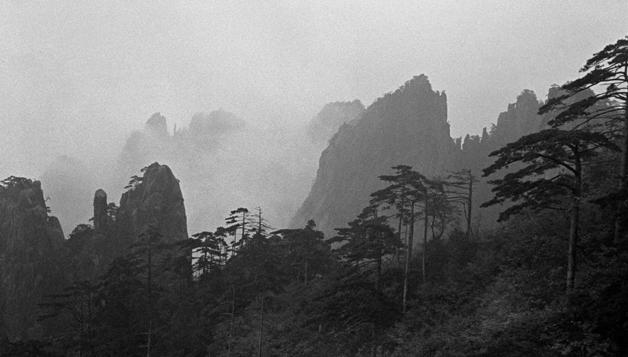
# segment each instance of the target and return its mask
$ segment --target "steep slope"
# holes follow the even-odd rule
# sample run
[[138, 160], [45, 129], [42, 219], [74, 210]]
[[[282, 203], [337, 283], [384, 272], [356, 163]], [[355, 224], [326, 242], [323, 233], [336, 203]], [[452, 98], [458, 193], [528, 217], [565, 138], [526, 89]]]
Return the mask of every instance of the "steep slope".
[[186, 213], [183, 196], [178, 181], [168, 166], [154, 163], [145, 169], [143, 176], [136, 181], [128, 191], [121, 196], [117, 219], [124, 233], [131, 236], [130, 241], [134, 241], [137, 235], [147, 229], [149, 225], [153, 226], [164, 236], [166, 241], [172, 242], [188, 238]]
[[400, 164], [406, 164], [429, 176], [439, 175], [452, 161], [457, 149], [451, 137], [447, 120], [447, 105], [445, 93], [434, 91], [425, 75], [420, 75], [405, 83], [401, 88], [377, 100], [370, 106], [355, 121], [343, 125], [331, 140], [329, 145], [322, 154], [315, 182], [309, 195], [291, 222], [290, 227], [303, 227], [308, 219], [314, 219], [322, 230], [329, 234], [333, 232], [333, 228], [344, 226], [350, 220], [368, 203], [371, 193], [383, 186], [377, 176], [391, 173], [391, 167]]
[[517, 98], [516, 102], [509, 105], [506, 111], [501, 113], [489, 132], [485, 128], [481, 136], [471, 135], [453, 140], [450, 135], [447, 119], [447, 104], [445, 94], [433, 91], [426, 76], [422, 75], [414, 78], [396, 91], [379, 99], [354, 121], [343, 125], [332, 139], [320, 158], [316, 180], [309, 195], [290, 223], [293, 228], [303, 226], [308, 219], [314, 219], [327, 235], [334, 234], [334, 228], [344, 227], [368, 203], [371, 193], [383, 186], [377, 176], [391, 173], [391, 167], [400, 164], [410, 165], [416, 170], [429, 177], [444, 176], [453, 171], [470, 170], [479, 182], [475, 185], [472, 226], [476, 230], [492, 227], [501, 208], [479, 209], [480, 205], [492, 197], [491, 187], [482, 176], [482, 169], [491, 164], [493, 159], [487, 156], [494, 150], [525, 135], [542, 129], [549, 120], [547, 116], [536, 115], [542, 103], [531, 90], [524, 90]]
[[58, 292], [59, 288], [65, 286], [66, 281], [61, 260], [64, 238], [58, 218], [48, 215], [43, 193], [40, 182], [22, 178], [11, 177], [4, 181], [0, 187], [0, 339], [5, 336], [11, 339], [36, 338], [45, 333], [44, 326], [37, 321], [38, 311], [35, 304], [42, 302], [44, 295]]

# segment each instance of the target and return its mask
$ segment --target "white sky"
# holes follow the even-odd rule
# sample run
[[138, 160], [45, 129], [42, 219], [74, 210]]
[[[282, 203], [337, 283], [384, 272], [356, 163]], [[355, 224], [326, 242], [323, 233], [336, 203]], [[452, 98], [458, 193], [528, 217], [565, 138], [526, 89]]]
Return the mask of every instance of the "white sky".
[[267, 125], [305, 124], [326, 102], [359, 99], [366, 105], [418, 74], [426, 73], [435, 89], [447, 91], [452, 135], [479, 134], [483, 126], [490, 126], [523, 89], [533, 89], [543, 100], [550, 85], [575, 78], [578, 70], [594, 52], [628, 34], [628, 0], [587, 1], [503, 1], [420, 1], [326, 1], [1, 1], [0, 6], [0, 176], [17, 175], [36, 176], [57, 156], [65, 153], [88, 161], [101, 160], [105, 154], [116, 155], [129, 131], [141, 128], [149, 115], [160, 110], [172, 124], [187, 125], [193, 113], [224, 108], [251, 122]]

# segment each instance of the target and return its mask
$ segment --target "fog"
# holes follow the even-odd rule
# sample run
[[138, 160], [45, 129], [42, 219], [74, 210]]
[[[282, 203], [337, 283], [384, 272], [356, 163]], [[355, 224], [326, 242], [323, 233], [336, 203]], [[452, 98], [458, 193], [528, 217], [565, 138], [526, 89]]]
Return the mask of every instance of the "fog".
[[[62, 154], [80, 160], [87, 168], [90, 188], [107, 187], [111, 200], [117, 202], [123, 187], [110, 187], [123, 146], [133, 130], [142, 130], [147, 119], [157, 111], [168, 119], [169, 131], [188, 126], [194, 113], [225, 109], [247, 122], [247, 130], [223, 140], [206, 166], [213, 191], [190, 186], [177, 171], [178, 162], [166, 162], [180, 179], [193, 233], [206, 225], [215, 225], [229, 212], [218, 218], [216, 211], [243, 205], [269, 207], [271, 225], [284, 226], [306, 195], [316, 172], [316, 161], [323, 147], [305, 142], [302, 129], [326, 102], [360, 100], [366, 105], [418, 74], [426, 73], [435, 89], [447, 91], [452, 135], [478, 134], [498, 117], [523, 89], [533, 89], [542, 100], [551, 84], [573, 79], [588, 57], [626, 34], [626, 0], [550, 2], [544, 1], [509, 2], [497, 0], [477, 2], [440, 1], [285, 1], [192, 2], [158, 1], [2, 1], [0, 9], [0, 174], [41, 178], [46, 169]], [[78, 210], [91, 208], [91, 197], [76, 203]], [[199, 208], [215, 193], [210, 211]], [[247, 170], [238, 171], [231, 165], [235, 161]], [[50, 197], [54, 215], [54, 202], [63, 199]], [[211, 213], [205, 223], [198, 217]], [[234, 184], [247, 189], [232, 189]]]

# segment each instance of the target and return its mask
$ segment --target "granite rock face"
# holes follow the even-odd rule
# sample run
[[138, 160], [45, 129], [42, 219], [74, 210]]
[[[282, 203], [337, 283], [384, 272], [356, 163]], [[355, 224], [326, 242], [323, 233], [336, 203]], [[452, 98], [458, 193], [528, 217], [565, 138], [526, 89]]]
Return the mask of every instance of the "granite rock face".
[[19, 339], [35, 338], [46, 334], [45, 326], [37, 322], [38, 311], [36, 307], [43, 299], [45, 295], [57, 292], [67, 284], [63, 269], [62, 254], [64, 239], [63, 231], [58, 219], [48, 214], [40, 181], [11, 177], [0, 186], [0, 338]]
[[333, 233], [334, 228], [344, 226], [358, 214], [369, 202], [371, 193], [384, 186], [378, 176], [392, 173], [392, 166], [403, 164], [409, 165], [428, 176], [438, 175], [451, 164], [452, 160], [458, 150], [450, 136], [449, 125], [447, 121], [447, 103], [445, 94], [434, 90], [425, 75], [420, 75], [405, 83], [401, 88], [377, 100], [352, 122], [343, 125], [330, 141], [329, 146], [322, 152], [316, 179], [309, 195], [291, 222], [290, 227], [303, 227], [308, 219], [314, 219], [319, 227], [328, 235]]
[[94, 214], [93, 218], [94, 228], [96, 232], [102, 232], [106, 228], [108, 219], [107, 212], [107, 195], [105, 191], [101, 189], [99, 189], [95, 192], [93, 202]]
[[121, 196], [117, 222], [126, 234], [131, 235], [130, 239], [134, 242], [138, 235], [151, 225], [157, 228], [158, 232], [164, 236], [166, 242], [174, 242], [188, 238], [187, 227], [187, 221], [183, 197], [178, 181], [168, 166], [154, 163], [145, 169], [143, 177]]
[[523, 136], [543, 129], [550, 118], [536, 114], [542, 103], [531, 90], [524, 90], [517, 98], [516, 102], [508, 106], [507, 110], [499, 115], [497, 122], [488, 132], [485, 128], [481, 135], [468, 135], [464, 138], [451, 139], [447, 119], [447, 104], [446, 95], [433, 90], [426, 76], [422, 75], [414, 78], [396, 91], [385, 95], [376, 101], [354, 120], [341, 126], [321, 155], [317, 176], [309, 195], [290, 223], [293, 228], [302, 227], [308, 219], [314, 219], [327, 236], [335, 234], [334, 229], [343, 227], [351, 220], [368, 204], [371, 193], [383, 187], [377, 176], [392, 173], [391, 167], [399, 164], [410, 165], [417, 171], [429, 177], [439, 176], [444, 177], [455, 171], [470, 170], [478, 181], [474, 194], [473, 225], [486, 228], [494, 224], [501, 207], [479, 209], [480, 205], [492, 197], [491, 187], [482, 176], [482, 169], [490, 165], [494, 158], [487, 156], [493, 151]]
[[544, 126], [543, 118], [537, 114], [539, 109], [542, 104], [537, 98], [534, 92], [529, 90], [524, 90], [517, 98], [516, 102], [508, 105], [508, 110], [500, 114], [498, 118], [492, 134], [492, 140], [502, 145], [515, 141], [522, 136], [538, 131]]

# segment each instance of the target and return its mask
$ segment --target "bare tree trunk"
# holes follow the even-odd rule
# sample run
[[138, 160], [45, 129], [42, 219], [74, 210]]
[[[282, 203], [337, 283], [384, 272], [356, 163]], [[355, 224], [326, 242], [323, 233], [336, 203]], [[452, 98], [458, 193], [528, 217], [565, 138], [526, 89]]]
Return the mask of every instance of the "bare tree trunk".
[[228, 351], [228, 356], [231, 356], [231, 352], [232, 334], [234, 321], [235, 303], [235, 291], [233, 283], [231, 286], [232, 288], [232, 299], [231, 314], [229, 330]]
[[[91, 306], [91, 283], [87, 282], [87, 286], [88, 292], [87, 290], [88, 298], [87, 302], [88, 306], [88, 312], [87, 331], [87, 337], [88, 341], [91, 340], [91, 321], [92, 317]], [[89, 348], [90, 352], [90, 356], [92, 354], [92, 350], [90, 346]]]
[[383, 253], [382, 252], [382, 248], [380, 248], [378, 256], [377, 265], [377, 281], [378, 291], [381, 292], [383, 291], [382, 270], [382, 257]]
[[[628, 103], [627, 101], [624, 110], [624, 126], [623, 131], [624, 137], [622, 157], [620, 172], [620, 191], [623, 195], [628, 189]], [[623, 233], [622, 230], [621, 219], [623, 202], [623, 198], [622, 201], [618, 203], [614, 220], [615, 221], [614, 228], [613, 244], [616, 246], [621, 242]]]
[[263, 334], [263, 330], [264, 312], [264, 297], [262, 294], [261, 309], [261, 314], [259, 332], [258, 351], [258, 357], [262, 357]]
[[472, 234], [471, 222], [472, 218], [472, 205], [473, 183], [473, 175], [471, 174], [471, 170], [468, 171], [469, 178], [468, 199], [467, 206], [468, 204], [467, 221], [467, 229], [466, 233], [468, 241], [471, 238]]
[[574, 197], [571, 215], [568, 255], [567, 282], [566, 281], [567, 292], [569, 293], [573, 291], [575, 285], [576, 265], [577, 263], [576, 254], [578, 238], [579, 210], [579, 203], [580, 197]]
[[84, 292], [81, 286], [81, 294], [80, 315], [80, 340], [79, 357], [83, 357], [84, 339], [84, 310], [83, 312], [84, 306]]
[[404, 273], [404, 286], [403, 293], [402, 312], [405, 313], [407, 309], [408, 278], [411, 258], [412, 256], [412, 249], [414, 229], [414, 202], [412, 202], [411, 205], [410, 222], [409, 220], [410, 229], [409, 227], [410, 234], [409, 232], [408, 242], [406, 250], [406, 257]]
[[429, 201], [427, 197], [427, 193], [426, 191], [425, 207], [424, 220], [425, 218], [424, 230], [423, 241], [422, 264], [422, 282], [425, 283], [426, 281], [426, 254], [427, 244], [428, 226], [429, 222], [428, 221], [429, 217], [428, 212], [429, 214]]
[[575, 149], [575, 175], [574, 180], [573, 203], [571, 210], [570, 234], [569, 239], [568, 256], [567, 279], [566, 283], [567, 293], [573, 292], [575, 285], [575, 278], [577, 266], [577, 249], [579, 230], [579, 225], [581, 185], [581, 166], [579, 154]]
[[240, 252], [245, 243], [244, 236], [245, 238], [245, 232], [246, 216], [246, 212], [243, 212], [242, 215], [242, 225], [241, 240], [241, 244], [240, 245], [239, 250]]
[[147, 357], [150, 357], [150, 350], [151, 342], [152, 326], [152, 322], [150, 322], [149, 325], [148, 337], [147, 342]]
[[[405, 209], [404, 211], [405, 199], [405, 186], [406, 185], [402, 186], [401, 198], [401, 202], [399, 206], [398, 205], [399, 211], [398, 233], [399, 242], [401, 242], [401, 235], [402, 225]], [[400, 255], [400, 247], [398, 247], [396, 251], [397, 261], [399, 263], [401, 258]], [[407, 230], [406, 232], [406, 237], [407, 235]]]
[[372, 337], [371, 342], [372, 340], [371, 349], [371, 357], [376, 357], [377, 351], [376, 334], [375, 330], [376, 330], [375, 324], [373, 324], [372, 329]]
[[152, 294], [152, 259], [151, 244], [149, 241], [148, 252], [148, 265], [147, 269], [148, 269], [147, 273], [148, 293], [149, 301]]
[[[400, 243], [401, 241], [401, 235], [402, 223], [403, 217], [401, 211], [400, 213], [398, 225], [398, 237]], [[398, 247], [396, 251], [397, 262], [399, 263], [400, 261], [400, 248]]]

